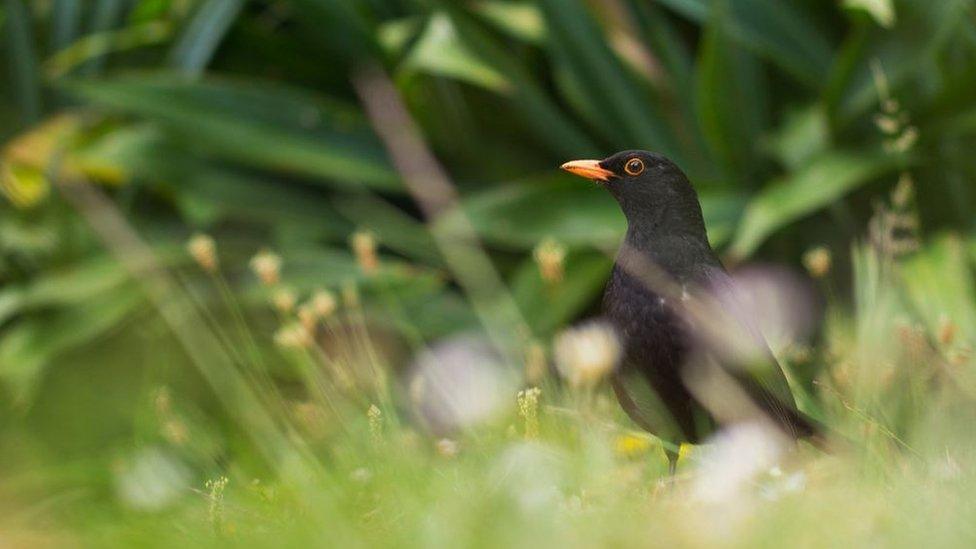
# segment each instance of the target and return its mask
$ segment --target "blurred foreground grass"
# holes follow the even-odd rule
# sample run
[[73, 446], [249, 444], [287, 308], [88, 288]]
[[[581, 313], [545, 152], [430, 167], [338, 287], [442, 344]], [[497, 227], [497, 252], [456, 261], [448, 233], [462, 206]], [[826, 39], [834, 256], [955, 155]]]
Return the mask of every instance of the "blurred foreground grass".
[[[82, 355], [69, 355], [38, 391], [40, 399], [27, 410], [12, 408], [4, 423], [2, 536], [13, 545], [520, 546], [644, 546], [649, 544], [759, 546], [968, 546], [974, 539], [974, 380], [967, 334], [975, 317], [970, 250], [956, 236], [939, 237], [908, 258], [867, 242], [853, 248], [855, 307], [829, 299], [822, 342], [816, 347], [790, 346], [779, 353], [794, 374], [821, 369], [814, 386], [826, 425], [849, 440], [828, 455], [806, 445], [781, 455], [762, 431], [739, 427], [685, 453], [676, 478], [669, 483], [659, 441], [630, 428], [608, 389], [557, 383], [543, 347], [529, 346], [523, 361], [508, 362], [471, 335], [435, 344], [407, 366], [375, 317], [396, 307], [373, 308], [355, 285], [305, 292], [290, 290], [288, 260], [265, 250], [249, 261], [257, 297], [271, 316], [257, 322], [238, 318], [241, 296], [227, 291], [226, 274], [234, 270], [210, 238], [199, 234], [187, 246], [193, 261], [176, 272], [191, 291], [167, 297], [190, 302], [183, 318], [200, 317], [172, 331], [197, 330], [212, 341], [181, 352], [149, 313], [130, 326]], [[360, 269], [376, 283], [396, 267], [378, 261], [369, 235], [359, 234], [353, 243]], [[829, 268], [823, 255], [808, 262], [821, 275]]]
[[[0, 545], [294, 545], [497, 546], [501, 545], [972, 546], [976, 313], [974, 225], [976, 30], [972, 0], [706, 0], [510, 1], [310, 0], [239, 1], [7, 0], [0, 5], [0, 144]], [[772, 304], [802, 304], [808, 334], [769, 333], [799, 402], [850, 442], [828, 456], [806, 446], [780, 457], [760, 430], [740, 429], [686, 455], [673, 486], [667, 485], [659, 441], [634, 432], [604, 386], [575, 388], [559, 380], [551, 343], [569, 324], [593, 315], [624, 223], [609, 196], [555, 172], [560, 162], [638, 147], [667, 153], [689, 173], [701, 196], [711, 240], [731, 263], [758, 262], [808, 270], [817, 291], [809, 303], [779, 287]], [[429, 213], [408, 194], [410, 178], [387, 151], [389, 123], [364, 111], [359, 80], [368, 73], [389, 74], [418, 129], [419, 140], [434, 153], [470, 227]], [[511, 345], [501, 354], [485, 341], [498, 334]]]

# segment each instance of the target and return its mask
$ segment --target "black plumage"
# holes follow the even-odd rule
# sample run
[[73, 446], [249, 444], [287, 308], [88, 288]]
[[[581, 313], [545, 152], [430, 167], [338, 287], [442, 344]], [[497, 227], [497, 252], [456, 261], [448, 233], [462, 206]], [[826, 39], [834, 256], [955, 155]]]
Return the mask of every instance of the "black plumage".
[[[628, 222], [628, 230], [617, 256], [603, 299], [604, 316], [616, 329], [623, 348], [623, 359], [611, 380], [616, 396], [628, 414], [640, 427], [672, 443], [701, 441], [717, 424], [766, 418], [794, 439], [816, 435], [816, 424], [797, 410], [785, 376], [749, 315], [740, 307], [733, 282], [709, 244], [698, 195], [681, 169], [662, 155], [643, 151], [624, 151], [601, 161], [578, 161], [566, 163], [562, 168], [600, 183], [615, 197]], [[669, 450], [672, 472], [676, 455]], [[708, 391], [718, 383], [720, 395]]]

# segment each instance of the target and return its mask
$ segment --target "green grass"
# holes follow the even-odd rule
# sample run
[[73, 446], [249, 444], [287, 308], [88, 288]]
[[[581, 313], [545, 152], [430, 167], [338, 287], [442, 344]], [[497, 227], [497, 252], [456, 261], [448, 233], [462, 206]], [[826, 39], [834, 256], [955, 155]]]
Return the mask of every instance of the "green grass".
[[[976, 340], [974, 141], [976, 31], [973, 0], [886, 0], [827, 2], [798, 0], [430, 1], [404, 0], [146, 1], [6, 0], [0, 8], [0, 359], [0, 539], [19, 545], [361, 545], [406, 546], [625, 545], [972, 546], [974, 347]], [[730, 484], [708, 457], [744, 466], [762, 457], [763, 437], [693, 449], [669, 485], [659, 441], [635, 432], [605, 386], [573, 391], [554, 372], [552, 343], [568, 326], [594, 315], [624, 222], [610, 196], [556, 170], [562, 162], [633, 148], [666, 152], [688, 172], [700, 195], [711, 241], [729, 264], [771, 263], [801, 272], [806, 257], [816, 295], [812, 334], [777, 346], [799, 405], [822, 419], [839, 442], [829, 455], [803, 444], [773, 471], [769, 461], [724, 499], [715, 495]], [[497, 385], [497, 414], [457, 431], [436, 433], [418, 411], [410, 367], [424, 352], [462, 334], [496, 338], [506, 352], [474, 387]], [[445, 176], [442, 196], [456, 196], [460, 209], [428, 225], [390, 151], [394, 122], [368, 113], [363, 86], [370, 76], [387, 75]], [[302, 306], [323, 288], [338, 297], [339, 309], [318, 323], [315, 347], [283, 349], [304, 341], [296, 311], [276, 311], [274, 295], [288, 289]], [[220, 269], [204, 273], [184, 249], [196, 231], [215, 237]], [[247, 263], [262, 248], [283, 258], [280, 281], [269, 288], [255, 277]], [[521, 414], [518, 393], [531, 385], [541, 388], [537, 429]], [[467, 367], [484, 360], [463, 353], [452, 362]], [[461, 388], [457, 397], [467, 403], [479, 392]]]
[[[194, 292], [212, 305], [194, 309], [226, 361], [218, 363], [201, 348], [174, 349], [180, 343], [156, 334], [134, 338], [150, 348], [135, 350], [125, 332], [105, 339], [89, 358], [68, 359], [39, 390], [36, 402], [8, 419], [5, 434], [5, 499], [11, 506], [2, 524], [4, 536], [17, 541], [106, 545], [172, 545], [559, 546], [678, 544], [845, 546], [851, 545], [966, 546], [973, 541], [973, 459], [971, 359], [961, 322], [974, 305], [941, 313], [931, 328], [910, 315], [918, 291], [934, 302], [941, 286], [970, 283], [969, 269], [953, 273], [950, 264], [970, 261], [956, 239], [946, 238], [907, 260], [864, 246], [854, 250], [856, 311], [832, 300], [828, 303], [824, 341], [802, 355], [786, 350], [792, 373], [802, 378], [820, 370], [812, 390], [836, 443], [828, 454], [804, 444], [774, 460], [764, 457], [764, 438], [724, 439], [686, 451], [675, 479], [669, 481], [659, 440], [633, 430], [605, 386], [579, 392], [557, 382], [554, 371], [535, 381], [541, 390], [526, 403], [515, 384], [477, 384], [477, 395], [500, 390], [496, 413], [451, 432], [434, 432], [422, 405], [459, 391], [462, 405], [478, 400], [463, 381], [419, 392], [399, 355], [390, 355], [375, 327], [383, 324], [368, 297], [346, 303], [319, 324], [317, 344], [278, 339], [278, 350], [268, 347], [275, 326], [293, 326], [296, 310], [282, 311], [274, 321], [240, 326], [233, 319], [239, 297], [223, 292], [226, 263], [214, 278], [185, 269]], [[467, 371], [480, 359], [475, 346], [446, 364]], [[275, 288], [258, 288], [270, 313]], [[136, 322], [158, 326], [155, 313]], [[248, 359], [252, 337], [260, 360]], [[517, 377], [525, 364], [508, 364]], [[367, 276], [380, 279], [389, 265]], [[132, 438], [119, 437], [123, 425]]]

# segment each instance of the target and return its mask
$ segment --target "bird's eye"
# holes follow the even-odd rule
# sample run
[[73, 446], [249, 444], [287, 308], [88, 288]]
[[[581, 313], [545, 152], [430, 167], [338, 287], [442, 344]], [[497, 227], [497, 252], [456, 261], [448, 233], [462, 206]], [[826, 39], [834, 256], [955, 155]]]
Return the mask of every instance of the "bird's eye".
[[643, 161], [638, 158], [633, 158], [628, 160], [624, 168], [627, 174], [632, 176], [636, 176], [643, 172], [645, 167]]

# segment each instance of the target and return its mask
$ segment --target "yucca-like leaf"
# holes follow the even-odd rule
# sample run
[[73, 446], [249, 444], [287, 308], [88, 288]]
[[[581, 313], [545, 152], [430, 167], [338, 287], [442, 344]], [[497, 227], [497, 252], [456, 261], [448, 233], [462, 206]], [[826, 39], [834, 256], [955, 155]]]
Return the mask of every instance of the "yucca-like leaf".
[[191, 82], [168, 76], [132, 77], [102, 81], [78, 81], [67, 84], [66, 88], [81, 97], [112, 109], [137, 115], [156, 121], [186, 143], [216, 156], [250, 166], [307, 176], [339, 186], [366, 186], [390, 190], [399, 189], [399, 183], [378, 140], [356, 111], [315, 97], [307, 93], [274, 85], [213, 80], [204, 82]]
[[751, 201], [745, 211], [730, 248], [731, 254], [738, 258], [747, 258], [776, 230], [829, 204], [860, 186], [899, 167], [900, 163], [898, 158], [888, 154], [876, 152], [829, 151], [814, 159], [791, 175], [772, 182]]

